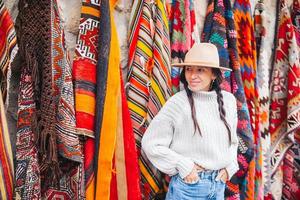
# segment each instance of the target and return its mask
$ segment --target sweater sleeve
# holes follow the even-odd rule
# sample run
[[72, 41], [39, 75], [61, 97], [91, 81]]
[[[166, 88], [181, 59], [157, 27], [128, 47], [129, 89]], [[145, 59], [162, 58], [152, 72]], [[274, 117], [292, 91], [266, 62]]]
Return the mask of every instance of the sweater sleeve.
[[233, 153], [233, 161], [225, 168], [227, 172], [229, 177], [228, 176], [229, 181], [233, 175], [237, 172], [239, 168], [237, 160], [238, 141], [237, 132], [237, 124], [238, 120], [237, 115], [237, 107], [235, 98], [234, 97], [234, 102], [232, 110], [233, 112], [232, 117], [233, 115], [232, 128], [232, 142], [231, 147], [230, 147]]
[[172, 175], [179, 173], [180, 177], [183, 178], [187, 176], [192, 170], [194, 166], [194, 162], [189, 158], [183, 156], [170, 149], [170, 145], [172, 142], [174, 129], [174, 125], [176, 120], [180, 115], [182, 111], [180, 113], [180, 107], [175, 101], [172, 97], [164, 106], [152, 121], [146, 131], [142, 139], [142, 149], [146, 155], [153, 165], [161, 171], [167, 174]]

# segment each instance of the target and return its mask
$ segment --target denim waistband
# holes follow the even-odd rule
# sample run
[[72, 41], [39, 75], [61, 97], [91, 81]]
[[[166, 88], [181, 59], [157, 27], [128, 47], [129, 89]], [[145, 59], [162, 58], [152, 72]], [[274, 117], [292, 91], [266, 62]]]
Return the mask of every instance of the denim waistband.
[[219, 172], [219, 170], [204, 170], [199, 172], [198, 172], [200, 179], [204, 179], [215, 180], [215, 179], [217, 176]]

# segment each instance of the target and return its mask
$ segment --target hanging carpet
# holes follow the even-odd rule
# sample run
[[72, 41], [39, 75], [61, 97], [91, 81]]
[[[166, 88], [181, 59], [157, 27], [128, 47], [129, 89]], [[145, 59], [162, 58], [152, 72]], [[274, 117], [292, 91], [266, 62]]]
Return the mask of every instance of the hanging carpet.
[[162, 198], [165, 192], [163, 175], [149, 162], [144, 154], [140, 152], [141, 148], [141, 139], [146, 129], [153, 118], [171, 95], [170, 56], [170, 46], [168, 20], [166, 13], [165, 2], [161, 0], [154, 1], [148, 0], [136, 0], [134, 2], [131, 16], [129, 42], [129, 59], [128, 64], [129, 68], [127, 88], [127, 94], [128, 106], [130, 111], [134, 133], [138, 150], [139, 162], [142, 177], [141, 186], [142, 198], [147, 199]]

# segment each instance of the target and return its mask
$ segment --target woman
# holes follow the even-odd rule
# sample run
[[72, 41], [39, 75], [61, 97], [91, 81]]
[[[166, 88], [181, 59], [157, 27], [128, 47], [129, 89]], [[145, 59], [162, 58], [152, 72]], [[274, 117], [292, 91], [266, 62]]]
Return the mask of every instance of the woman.
[[184, 63], [178, 63], [173, 65], [180, 67], [184, 67], [181, 74], [181, 81], [185, 88], [171, 97], [150, 124], [142, 139], [142, 148], [144, 152], [153, 165], [166, 174], [172, 176], [166, 198], [168, 200], [173, 200], [224, 199], [225, 184], [238, 169], [237, 156], [237, 149], [238, 141], [236, 133], [237, 121], [237, 107], [235, 98], [231, 93], [220, 90], [220, 85], [222, 78], [221, 70], [231, 70], [226, 68], [219, 66], [219, 58], [217, 49], [213, 44], [207, 43], [201, 43], [193, 46], [186, 55]]

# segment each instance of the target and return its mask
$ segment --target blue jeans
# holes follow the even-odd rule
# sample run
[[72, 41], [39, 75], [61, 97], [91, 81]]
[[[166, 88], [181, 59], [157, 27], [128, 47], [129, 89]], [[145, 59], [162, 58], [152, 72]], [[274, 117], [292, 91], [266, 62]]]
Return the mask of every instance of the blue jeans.
[[203, 171], [198, 173], [199, 177], [199, 181], [195, 183], [187, 183], [178, 175], [173, 176], [171, 179], [168, 192], [166, 196], [166, 200], [224, 200], [224, 196], [225, 184], [220, 180], [216, 181], [215, 179], [218, 174], [218, 171]]

